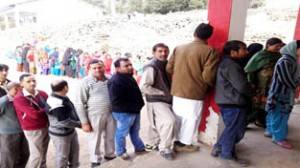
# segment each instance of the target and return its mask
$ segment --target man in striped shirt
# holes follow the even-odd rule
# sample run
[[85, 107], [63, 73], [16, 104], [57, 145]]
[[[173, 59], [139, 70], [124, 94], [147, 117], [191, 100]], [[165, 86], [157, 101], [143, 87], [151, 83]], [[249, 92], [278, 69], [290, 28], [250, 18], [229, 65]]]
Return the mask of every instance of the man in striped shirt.
[[77, 110], [82, 126], [83, 131], [88, 132], [88, 140], [90, 155], [91, 167], [95, 167], [100, 166], [101, 157], [100, 154], [101, 135], [104, 134], [104, 159], [109, 160], [113, 159], [116, 157], [114, 153], [115, 149], [114, 138], [115, 127], [115, 123], [112, 117], [111, 109], [111, 105], [109, 99], [109, 95], [107, 85], [107, 78], [104, 74], [105, 70], [105, 67], [102, 61], [96, 60], [92, 60], [90, 63], [90, 67], [91, 75], [84, 77], [77, 91], [75, 101], [75, 106]]

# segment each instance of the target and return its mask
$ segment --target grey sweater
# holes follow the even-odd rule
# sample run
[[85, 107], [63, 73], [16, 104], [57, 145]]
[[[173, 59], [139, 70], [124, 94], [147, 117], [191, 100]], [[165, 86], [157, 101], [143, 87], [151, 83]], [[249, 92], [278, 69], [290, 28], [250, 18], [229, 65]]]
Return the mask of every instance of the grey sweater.
[[11, 95], [6, 95], [0, 98], [0, 134], [15, 134], [24, 132], [22, 130], [13, 105], [12, 97], [9, 96]]
[[105, 81], [97, 81], [94, 77], [90, 75], [82, 79], [82, 81], [79, 87], [78, 87], [75, 99], [75, 104], [74, 102], [79, 117], [82, 124], [86, 124], [90, 122], [89, 121], [88, 116], [95, 115], [103, 115], [111, 113], [111, 104], [109, 99], [109, 95], [107, 85], [107, 80]]

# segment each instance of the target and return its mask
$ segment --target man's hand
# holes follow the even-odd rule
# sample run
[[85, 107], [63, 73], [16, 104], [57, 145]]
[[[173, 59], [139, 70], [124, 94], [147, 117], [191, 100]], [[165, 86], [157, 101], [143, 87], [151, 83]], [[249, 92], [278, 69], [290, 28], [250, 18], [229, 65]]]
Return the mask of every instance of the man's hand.
[[82, 130], [85, 132], [89, 133], [93, 131], [91, 126], [88, 122], [87, 124], [82, 124]]

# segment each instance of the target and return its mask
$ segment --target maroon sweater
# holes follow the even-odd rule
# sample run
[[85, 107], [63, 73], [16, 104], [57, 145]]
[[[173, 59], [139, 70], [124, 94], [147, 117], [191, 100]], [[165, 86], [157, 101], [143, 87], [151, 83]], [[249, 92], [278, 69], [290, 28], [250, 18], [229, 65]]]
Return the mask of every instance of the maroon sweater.
[[14, 98], [14, 106], [17, 113], [18, 118], [20, 122], [22, 129], [28, 131], [32, 130], [36, 130], [44, 128], [48, 126], [48, 118], [46, 114], [45, 107], [45, 103], [48, 97], [48, 96], [45, 92], [38, 90], [38, 95], [34, 97], [30, 96], [27, 96], [27, 98], [24, 96], [22, 91], [17, 94]]

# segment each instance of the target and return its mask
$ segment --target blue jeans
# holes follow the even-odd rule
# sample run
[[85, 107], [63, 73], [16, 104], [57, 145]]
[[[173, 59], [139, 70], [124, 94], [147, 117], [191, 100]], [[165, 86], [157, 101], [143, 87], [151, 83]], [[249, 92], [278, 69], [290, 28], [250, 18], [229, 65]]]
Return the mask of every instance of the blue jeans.
[[112, 114], [114, 119], [117, 121], [117, 127], [115, 133], [116, 153], [117, 156], [119, 156], [125, 153], [126, 153], [126, 137], [129, 133], [131, 141], [135, 149], [135, 151], [141, 151], [145, 149], [144, 143], [142, 141], [139, 136], [140, 124], [140, 114], [130, 113], [125, 113], [113, 112]]
[[224, 124], [225, 124], [225, 128], [220, 137], [218, 141], [213, 147], [221, 149], [220, 157], [226, 159], [232, 159], [235, 155], [235, 146], [244, 136], [246, 128], [246, 110], [243, 108], [220, 108], [220, 109]]

